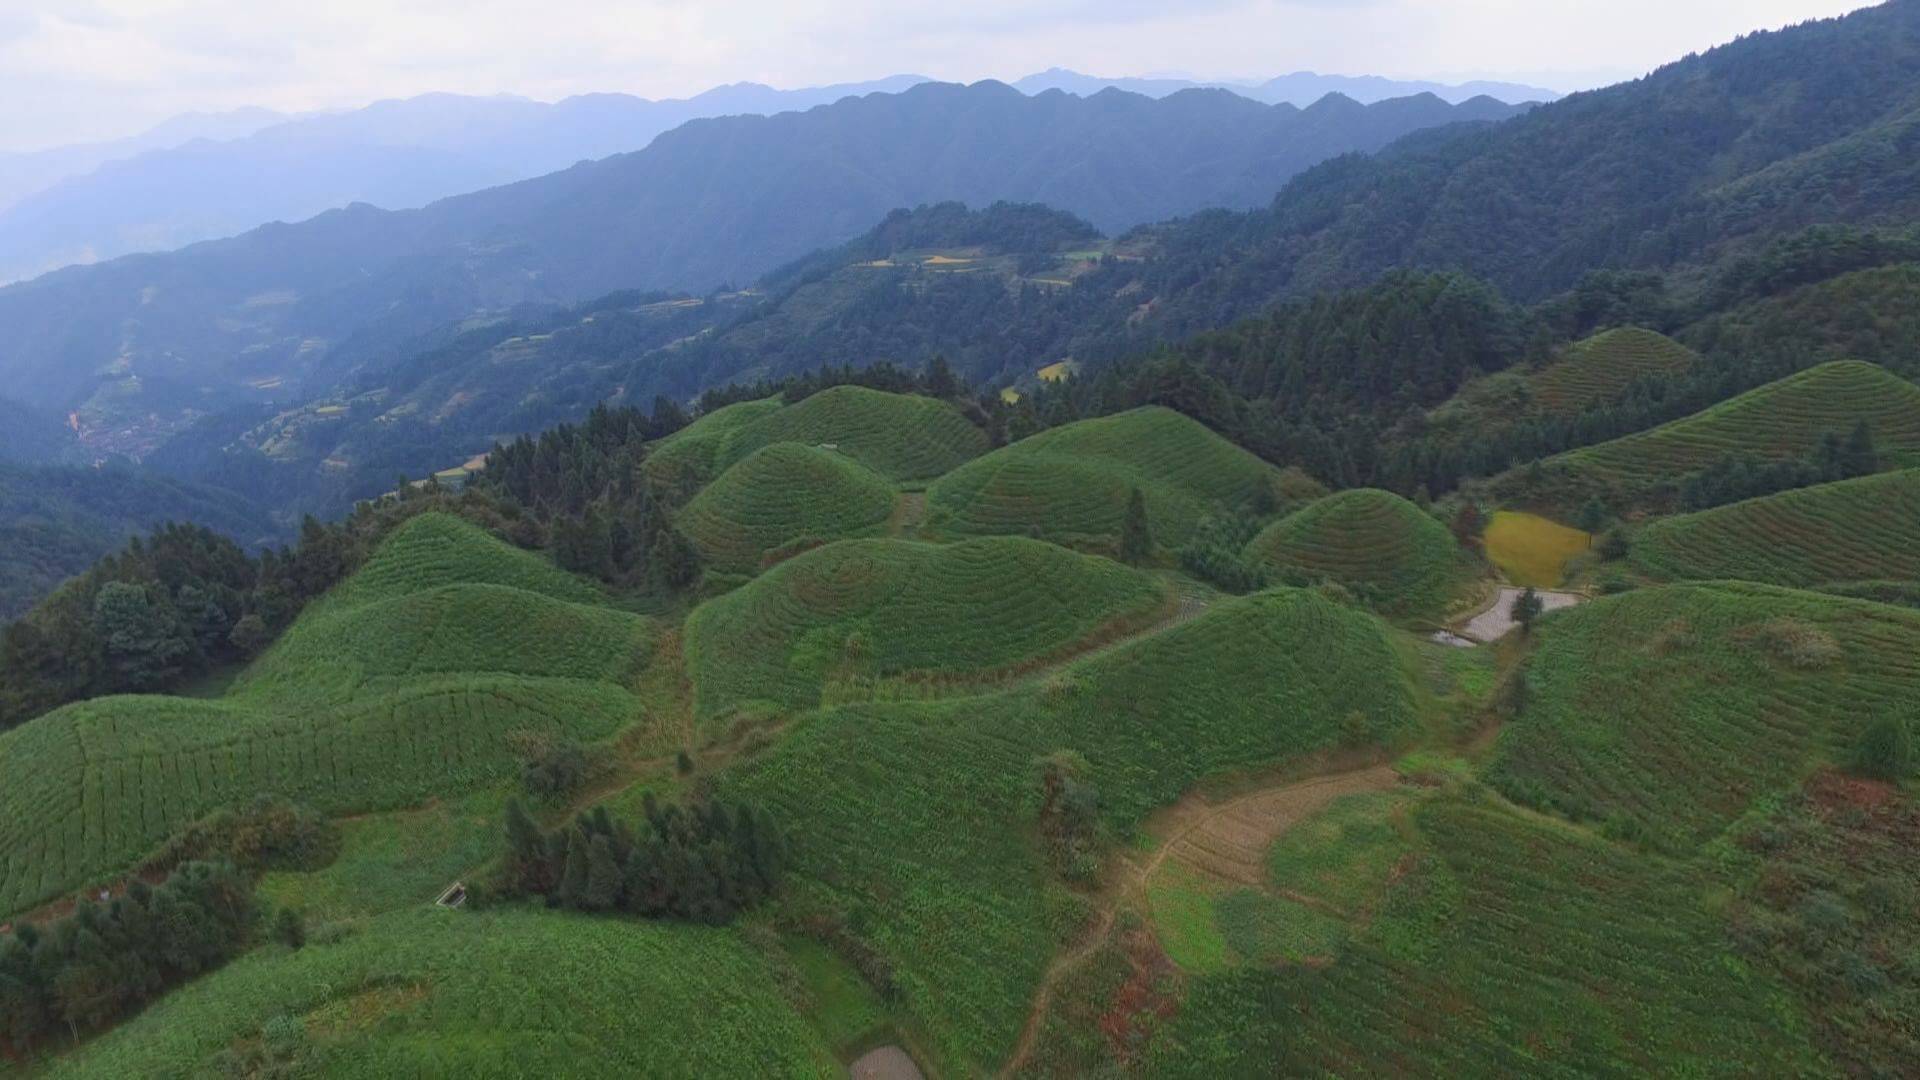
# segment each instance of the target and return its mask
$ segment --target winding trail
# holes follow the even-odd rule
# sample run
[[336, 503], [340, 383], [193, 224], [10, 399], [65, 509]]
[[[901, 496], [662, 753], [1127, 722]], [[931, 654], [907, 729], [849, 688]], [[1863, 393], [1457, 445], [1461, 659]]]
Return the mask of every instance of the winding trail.
[[1336, 772], [1270, 786], [1215, 804], [1192, 792], [1163, 813], [1157, 827], [1164, 837], [1145, 859], [1120, 856], [1120, 864], [1098, 895], [1096, 913], [1083, 940], [1055, 958], [1043, 973], [1014, 1051], [998, 1075], [1013, 1076], [1029, 1064], [1058, 985], [1108, 943], [1120, 908], [1130, 900], [1145, 908], [1147, 884], [1168, 858], [1233, 882], [1252, 885], [1264, 884], [1264, 857], [1267, 847], [1288, 829], [1345, 795], [1391, 789], [1401, 781], [1393, 765], [1384, 764], [1356, 770]]

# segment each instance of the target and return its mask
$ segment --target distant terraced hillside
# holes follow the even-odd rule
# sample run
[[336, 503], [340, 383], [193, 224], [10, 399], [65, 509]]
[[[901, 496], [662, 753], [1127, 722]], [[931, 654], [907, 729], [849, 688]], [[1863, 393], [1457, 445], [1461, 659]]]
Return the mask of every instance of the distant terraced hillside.
[[1153, 577], [1125, 566], [1025, 538], [995, 537], [944, 546], [897, 540], [857, 540], [834, 544], [787, 561], [748, 585], [702, 606], [687, 623], [687, 653], [701, 714], [713, 714], [754, 700], [794, 708], [818, 705], [829, 682], [892, 680], [966, 682], [1043, 659], [1104, 630], [1149, 623], [1168, 607], [1168, 593]]
[[1920, 469], [1909, 469], [1787, 492], [1651, 523], [1634, 538], [1631, 559], [1636, 568], [1653, 577], [1668, 580], [1738, 579], [1801, 587], [1920, 578]]
[[[1811, 453], [1825, 435], [1844, 435], [1860, 420], [1870, 425], [1885, 468], [1920, 463], [1920, 387], [1874, 365], [1840, 360], [1811, 368], [1658, 428], [1552, 457], [1541, 465], [1556, 500], [1575, 507], [1589, 495], [1599, 495], [1620, 508], [1671, 499], [1671, 488], [1691, 473], [1707, 469], [1732, 456], [1749, 455], [1764, 462], [1796, 459]], [[1537, 496], [1541, 480], [1517, 469], [1495, 481], [1495, 493], [1522, 499]]]
[[1263, 496], [1278, 499], [1281, 485], [1280, 471], [1184, 415], [1156, 406], [1052, 428], [968, 463], [938, 481], [929, 491], [932, 526], [962, 535], [1029, 534], [1071, 546], [1110, 550], [1117, 542], [1131, 490], [1141, 490], [1155, 542], [1171, 548], [1184, 542], [1202, 517], [1217, 507], [1240, 508]]
[[1756, 584], [1720, 583], [1642, 589], [1553, 615], [1538, 632], [1539, 644], [1526, 670], [1524, 706], [1502, 732], [1489, 778], [1516, 800], [1599, 821], [1672, 850], [1689, 850], [1713, 838], [1763, 798], [1797, 785], [1816, 764], [1842, 760], [1861, 732], [1878, 717], [1909, 715], [1920, 689], [1920, 612]]
[[1356, 589], [1383, 610], [1401, 614], [1436, 614], [1445, 608], [1459, 576], [1459, 549], [1447, 528], [1406, 500], [1386, 491], [1358, 489], [1327, 496], [1269, 526], [1248, 545], [1247, 557], [1301, 581], [1324, 577]]
[[1561, 359], [1533, 374], [1529, 379], [1538, 408], [1549, 413], [1570, 413], [1619, 397], [1634, 381], [1648, 376], [1678, 373], [1695, 364], [1699, 358], [1690, 350], [1662, 334], [1638, 328], [1624, 327], [1606, 331], [1567, 347]]
[[893, 512], [896, 494], [893, 485], [863, 464], [841, 452], [786, 441], [765, 446], [731, 466], [692, 500], [675, 521], [699, 552], [705, 566], [727, 573], [758, 572], [770, 554], [804, 541], [816, 543], [862, 535], [883, 525]]
[[110, 696], [67, 706], [0, 736], [0, 914], [13, 912], [126, 869], [179, 829], [215, 810], [272, 792], [339, 813], [413, 805], [509, 775], [517, 769], [516, 740], [528, 734], [560, 735], [584, 741], [607, 738], [641, 712], [626, 684], [651, 647], [652, 625], [642, 618], [581, 603], [596, 592], [546, 563], [453, 519], [428, 515], [396, 530], [363, 571], [312, 606], [221, 700]]

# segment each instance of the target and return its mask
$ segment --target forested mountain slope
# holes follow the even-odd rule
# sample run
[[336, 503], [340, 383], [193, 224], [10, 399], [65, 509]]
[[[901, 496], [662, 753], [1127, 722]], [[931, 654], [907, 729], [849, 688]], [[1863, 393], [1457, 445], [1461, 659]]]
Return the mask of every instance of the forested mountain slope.
[[264, 396], [317, 379], [329, 384], [354, 355], [469, 315], [530, 300], [573, 302], [617, 289], [671, 287], [698, 290], [745, 281], [820, 246], [843, 242], [897, 207], [952, 198], [982, 205], [1000, 199], [1045, 201], [1115, 229], [1212, 206], [1256, 206], [1299, 170], [1339, 153], [1377, 149], [1411, 130], [1459, 121], [1504, 119], [1521, 110], [1486, 98], [1455, 107], [1429, 95], [1365, 106], [1335, 96], [1307, 109], [1261, 105], [1222, 91], [1194, 91], [1159, 101], [1113, 91], [1087, 100], [1060, 93], [1029, 98], [1001, 83], [965, 87], [930, 83], [899, 94], [852, 98], [802, 113], [695, 121], [641, 150], [400, 213], [356, 205], [294, 225], [270, 225], [237, 238], [65, 271], [0, 291], [0, 323], [12, 331], [0, 346], [0, 371], [27, 401], [70, 408], [136, 376], [209, 388], [215, 400]]

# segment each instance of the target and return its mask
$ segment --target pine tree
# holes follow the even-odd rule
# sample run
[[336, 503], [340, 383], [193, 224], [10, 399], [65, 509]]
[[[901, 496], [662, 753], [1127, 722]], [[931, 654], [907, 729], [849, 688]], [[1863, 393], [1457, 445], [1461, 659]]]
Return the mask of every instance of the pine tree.
[[583, 829], [576, 827], [568, 830], [564, 868], [557, 888], [550, 896], [551, 902], [561, 907], [578, 908], [583, 904], [590, 877], [589, 849], [590, 841]]
[[1524, 633], [1530, 633], [1536, 619], [1543, 613], [1544, 603], [1534, 588], [1529, 586], [1513, 600], [1510, 610], [1510, 617], [1520, 625]]
[[1152, 556], [1153, 542], [1143, 494], [1136, 486], [1131, 491], [1123, 522], [1118, 552], [1122, 561], [1132, 565], [1142, 565]]
[[1840, 449], [1840, 458], [1844, 475], [1850, 477], [1869, 475], [1879, 470], [1879, 457], [1871, 429], [1865, 420], [1859, 420], [1851, 430]]
[[283, 944], [294, 950], [302, 949], [306, 942], [306, 929], [304, 919], [299, 911], [291, 907], [281, 907], [276, 914], [272, 930], [273, 937]]
[[935, 355], [929, 364], [924, 381], [927, 396], [943, 400], [949, 400], [959, 396], [962, 390], [944, 355]]
[[617, 857], [611, 834], [603, 833], [593, 837], [588, 849], [587, 881], [580, 897], [580, 906], [588, 910], [603, 911], [616, 907], [620, 902], [625, 870]]

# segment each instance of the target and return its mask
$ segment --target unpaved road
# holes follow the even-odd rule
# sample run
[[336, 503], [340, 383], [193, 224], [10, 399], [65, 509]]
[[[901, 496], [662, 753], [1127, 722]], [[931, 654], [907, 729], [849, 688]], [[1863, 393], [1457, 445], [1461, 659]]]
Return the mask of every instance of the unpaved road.
[[[1518, 627], [1510, 615], [1513, 601], [1526, 591], [1520, 587], [1502, 586], [1492, 607], [1475, 616], [1458, 629], [1462, 635], [1476, 642], [1489, 643], [1499, 640]], [[1574, 606], [1585, 601], [1586, 597], [1576, 593], [1535, 590], [1543, 604], [1543, 611], [1554, 611]]]
[[1272, 786], [1218, 803], [1209, 803], [1194, 793], [1170, 809], [1158, 824], [1165, 837], [1144, 860], [1120, 856], [1120, 863], [1100, 897], [1092, 926], [1083, 941], [1055, 959], [1041, 977], [1016, 1049], [998, 1075], [1005, 1077], [1016, 1074], [1029, 1063], [1058, 983], [1097, 952], [1115, 926], [1117, 909], [1131, 897], [1144, 905], [1145, 884], [1168, 858], [1237, 882], [1256, 885], [1264, 882], [1265, 849], [1289, 828], [1346, 795], [1390, 789], [1399, 783], [1398, 773], [1389, 764], [1337, 773]]

